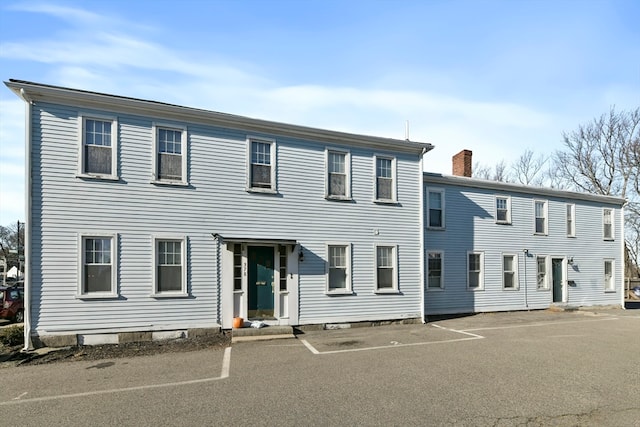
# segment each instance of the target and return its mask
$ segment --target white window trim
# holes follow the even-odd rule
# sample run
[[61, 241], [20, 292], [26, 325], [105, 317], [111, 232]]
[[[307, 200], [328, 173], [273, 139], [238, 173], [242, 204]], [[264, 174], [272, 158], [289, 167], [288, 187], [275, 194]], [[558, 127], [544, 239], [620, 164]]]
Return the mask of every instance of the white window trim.
[[[511, 196], [496, 195], [495, 198], [494, 204], [495, 214], [495, 220], [496, 224], [502, 224], [509, 225], [512, 223], [511, 204]], [[507, 216], [506, 220], [498, 220], [498, 210], [497, 203], [498, 199], [506, 199], [507, 205]]]
[[[374, 245], [374, 263], [375, 267], [374, 276], [375, 289], [374, 294], [399, 294], [398, 283], [398, 246], [394, 244], [385, 244], [381, 243]], [[393, 284], [392, 288], [388, 288], [380, 289], [378, 283], [377, 277], [378, 267], [378, 262], [377, 251], [379, 247], [383, 247], [392, 248], [393, 272], [392, 278], [393, 280]]]
[[[615, 219], [614, 221], [615, 214], [615, 210], [612, 208], [603, 208], [602, 211], [602, 236], [603, 240], [608, 241], [615, 241]], [[607, 237], [605, 234], [605, 224], [604, 220], [605, 216], [604, 215], [607, 210], [611, 212], [610, 219], [611, 217], [611, 237]]]
[[[374, 154], [373, 161], [373, 202], [380, 204], [397, 204], [397, 174], [396, 157], [390, 155], [378, 154]], [[377, 196], [377, 162], [378, 158], [391, 160], [392, 170], [392, 199], [379, 199]]]
[[[427, 263], [426, 268], [427, 275], [426, 280], [426, 288], [428, 292], [437, 292], [445, 290], [445, 284], [444, 251], [440, 250], [428, 250], [426, 254], [426, 259]], [[441, 268], [440, 287], [429, 287], [429, 254], [439, 254], [441, 262]]]
[[[187, 238], [183, 235], [152, 235], [152, 285], [151, 296], [155, 298], [164, 298], [187, 297], [189, 296], [187, 290], [187, 272], [188, 268], [187, 261]], [[181, 252], [182, 274], [181, 273], [182, 286], [180, 291], [175, 291], [157, 292], [157, 281], [158, 241], [165, 241], [179, 241], [181, 244]]]
[[576, 237], [576, 205], [572, 203], [567, 203], [566, 207], [571, 209], [571, 229], [569, 229], [568, 224], [565, 218], [565, 222], [567, 227], [566, 233], [567, 231], [567, 237]]
[[[549, 225], [548, 204], [548, 200], [538, 199], [534, 199], [533, 204], [533, 229], [534, 235], [543, 236], [547, 236], [548, 234]], [[543, 232], [538, 232], [536, 228], [536, 203], [544, 203], [544, 217], [545, 219]]]
[[[472, 291], [484, 291], [484, 275], [485, 271], [484, 264], [484, 252], [480, 251], [468, 251], [466, 256], [466, 260], [465, 264], [466, 268], [467, 284], [467, 290]], [[479, 286], [476, 288], [471, 288], [469, 285], [470, 282], [469, 277], [469, 255], [476, 254], [480, 255], [480, 263]]]
[[[187, 127], [180, 125], [154, 122], [152, 125], [152, 139], [153, 143], [152, 166], [152, 178], [151, 182], [154, 184], [182, 186], [188, 186], [187, 171], [188, 159], [187, 142], [188, 136]], [[160, 129], [176, 131], [181, 131], [181, 150], [182, 176], [181, 180], [160, 179], [158, 172], [158, 132]]]
[[[501, 269], [502, 277], [502, 287], [503, 291], [517, 291], [520, 289], [519, 284], [519, 258], [518, 254], [512, 253], [501, 253], [501, 263], [502, 271]], [[514, 261], [514, 268], [513, 272], [514, 276], [514, 287], [508, 289], [505, 285], [504, 276], [505, 271], [504, 268], [504, 256], [509, 256], [513, 257]], [[537, 273], [536, 275], [536, 282], [537, 280]]]
[[[325, 246], [326, 261], [325, 266], [325, 295], [353, 295], [352, 286], [352, 244], [344, 242], [327, 242]], [[346, 285], [345, 289], [330, 289], [329, 284], [329, 273], [330, 269], [329, 250], [330, 246], [337, 246], [346, 247], [346, 265], [347, 269], [346, 274]]]
[[[445, 211], [445, 189], [439, 188], [427, 188], [426, 199], [427, 229], [435, 230], [445, 230], [446, 225], [445, 218], [446, 218]], [[442, 226], [438, 227], [439, 226], [430, 226], [430, 209], [429, 194], [431, 193], [441, 193], [441, 200], [442, 222]]]
[[[275, 139], [255, 136], [247, 136], [246, 140], [247, 150], [246, 185], [246, 192], [277, 194], [277, 183], [276, 178], [277, 160], [276, 155], [277, 151]], [[270, 144], [271, 178], [271, 187], [269, 188], [252, 187], [251, 182], [251, 150], [252, 142], [257, 142]]]
[[[550, 257], [546, 255], [536, 255], [536, 290], [541, 291], [548, 291], [551, 289], [550, 284], [550, 276], [551, 272], [550, 263]], [[543, 287], [539, 287], [537, 282], [538, 280], [538, 265], [537, 263], [539, 257], [545, 259], [545, 278], [544, 282]], [[525, 267], [526, 269], [526, 264]]]
[[[118, 298], [118, 278], [117, 274], [118, 258], [118, 233], [100, 232], [96, 233], [88, 232], [78, 233], [78, 267], [77, 271], [78, 275], [76, 299], [95, 299]], [[107, 292], [84, 292], [84, 269], [86, 252], [84, 241], [91, 238], [106, 238], [111, 239], [111, 291]]]
[[[78, 127], [79, 131], [78, 140], [78, 168], [76, 177], [81, 178], [87, 178], [105, 180], [119, 180], [118, 167], [118, 152], [119, 154], [118, 139], [119, 129], [117, 117], [105, 115], [84, 113], [78, 114]], [[87, 119], [107, 122], [111, 122], [111, 148], [112, 152], [111, 159], [111, 169], [112, 173], [107, 175], [85, 172], [85, 158], [84, 154], [85, 142], [85, 124]]]
[[[352, 201], [351, 190], [351, 154], [349, 150], [339, 149], [340, 148], [325, 147], [325, 198], [329, 200]], [[345, 154], [345, 173], [346, 177], [345, 188], [345, 196], [333, 195], [330, 194], [329, 160], [329, 159], [329, 153]]]
[[611, 264], [611, 273], [612, 275], [611, 280], [612, 288], [608, 288], [606, 281], [604, 283], [604, 292], [607, 293], [616, 293], [616, 282], [615, 277], [616, 279], [615, 264], [615, 259], [607, 258], [606, 257], [603, 261], [602, 265], [603, 271], [603, 279], [605, 276], [605, 267], [604, 267], [606, 262], [610, 262]]

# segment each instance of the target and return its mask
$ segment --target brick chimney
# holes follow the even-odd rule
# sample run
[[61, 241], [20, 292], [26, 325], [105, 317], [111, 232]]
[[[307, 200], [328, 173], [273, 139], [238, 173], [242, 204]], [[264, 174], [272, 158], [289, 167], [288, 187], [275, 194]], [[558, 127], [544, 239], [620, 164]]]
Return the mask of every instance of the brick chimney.
[[472, 151], [468, 150], [463, 150], [452, 157], [452, 174], [456, 176], [471, 177], [472, 175]]

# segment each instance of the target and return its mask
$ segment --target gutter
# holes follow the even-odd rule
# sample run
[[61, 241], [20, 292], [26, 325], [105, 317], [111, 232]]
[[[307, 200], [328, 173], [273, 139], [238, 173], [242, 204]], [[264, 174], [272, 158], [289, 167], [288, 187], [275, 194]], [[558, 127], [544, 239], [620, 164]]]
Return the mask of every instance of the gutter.
[[31, 277], [31, 243], [32, 221], [32, 198], [31, 175], [32, 112], [33, 101], [27, 96], [24, 89], [20, 89], [20, 96], [26, 102], [25, 115], [25, 188], [26, 193], [25, 204], [25, 226], [24, 230], [25, 236], [23, 253], [25, 257], [24, 288], [24, 346], [23, 351], [28, 351], [33, 350], [33, 346], [31, 338]]
[[624, 204], [620, 209], [620, 214], [621, 216], [620, 221], [621, 239], [620, 237], [621, 245], [621, 285], [620, 289], [621, 299], [621, 305], [622, 309], [626, 309], [625, 304], [626, 294], [625, 284], [626, 264], [625, 247], [626, 243], [625, 239], [624, 208]]
[[420, 294], [420, 306], [421, 320], [423, 324], [427, 323], [425, 306], [426, 302], [425, 275], [425, 265], [426, 261], [425, 257], [426, 245], [424, 220], [425, 216], [424, 190], [425, 184], [423, 176], [424, 174], [424, 155], [434, 147], [432, 145], [428, 147], [424, 147], [420, 155], [419, 162], [419, 213], [419, 221], [420, 261], [420, 278], [419, 282], [421, 287]]

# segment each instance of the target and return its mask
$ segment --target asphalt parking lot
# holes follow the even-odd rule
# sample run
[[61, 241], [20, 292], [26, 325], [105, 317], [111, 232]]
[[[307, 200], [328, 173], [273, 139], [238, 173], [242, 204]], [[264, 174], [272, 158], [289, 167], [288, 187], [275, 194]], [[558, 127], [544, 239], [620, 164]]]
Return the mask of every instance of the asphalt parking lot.
[[3, 418], [19, 412], [22, 425], [40, 425], [100, 425], [474, 425], [640, 426], [640, 371], [637, 364], [640, 351], [640, 311], [604, 310], [591, 312], [565, 312], [495, 313], [436, 320], [426, 325], [398, 325], [309, 332], [296, 339], [237, 343], [228, 349], [111, 360], [9, 368], [0, 371], [4, 384], [11, 384], [0, 397], [0, 414]]

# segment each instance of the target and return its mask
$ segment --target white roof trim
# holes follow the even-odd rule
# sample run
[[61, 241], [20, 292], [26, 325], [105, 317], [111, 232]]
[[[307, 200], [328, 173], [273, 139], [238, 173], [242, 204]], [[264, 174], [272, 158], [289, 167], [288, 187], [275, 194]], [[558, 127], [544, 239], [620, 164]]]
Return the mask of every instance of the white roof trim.
[[626, 203], [625, 199], [619, 197], [577, 192], [532, 186], [473, 178], [424, 172], [423, 177], [423, 182], [431, 184], [454, 185], [482, 189], [528, 194], [535, 196], [542, 196], [599, 202], [622, 206]]

